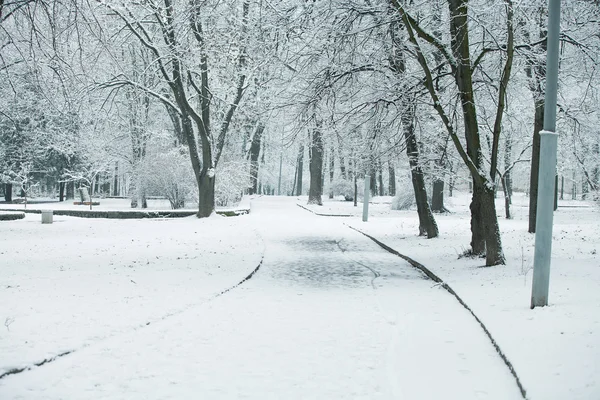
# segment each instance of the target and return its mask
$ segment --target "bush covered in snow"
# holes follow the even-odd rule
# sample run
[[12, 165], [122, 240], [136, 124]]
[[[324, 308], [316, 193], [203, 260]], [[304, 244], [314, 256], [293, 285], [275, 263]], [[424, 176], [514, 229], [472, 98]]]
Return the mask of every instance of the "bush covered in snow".
[[217, 166], [215, 189], [215, 204], [218, 206], [227, 206], [235, 204], [240, 201], [244, 191], [249, 187], [250, 182], [249, 165], [243, 162], [228, 162], [224, 160]]
[[407, 210], [411, 208], [416, 205], [414, 191], [411, 180], [406, 178], [402, 179], [398, 182], [396, 195], [392, 200], [392, 210]]
[[189, 162], [189, 155], [186, 154], [187, 149], [179, 148], [175, 148], [170, 150], [147, 155], [136, 171], [140, 176], [147, 194], [163, 196], [168, 199], [172, 208], [177, 209], [181, 208], [185, 205], [185, 201], [197, 197], [197, 188], [194, 175]]
[[338, 178], [332, 182], [332, 188], [334, 196], [344, 196], [346, 201], [352, 201], [354, 196], [354, 186], [352, 181], [348, 180], [340, 179]]

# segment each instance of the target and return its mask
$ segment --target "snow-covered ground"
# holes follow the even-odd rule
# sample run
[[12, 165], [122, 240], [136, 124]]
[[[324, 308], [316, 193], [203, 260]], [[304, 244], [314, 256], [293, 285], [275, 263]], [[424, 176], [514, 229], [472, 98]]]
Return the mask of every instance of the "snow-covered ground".
[[[599, 372], [600, 269], [595, 250], [598, 235], [597, 212], [594, 208], [560, 208], [557, 213], [550, 307], [530, 311], [529, 304], [533, 236], [526, 233], [524, 198], [515, 199], [515, 220], [501, 222], [508, 264], [503, 267], [479, 268], [483, 261], [456, 258], [469, 243], [468, 195], [461, 195], [446, 202], [455, 213], [437, 217], [442, 237], [430, 240], [417, 237], [417, 219], [414, 211], [389, 211], [389, 204], [372, 205], [372, 218], [363, 224], [358, 217], [340, 218], [317, 216], [296, 206], [297, 198], [262, 197], [253, 201], [251, 215], [233, 218], [137, 220], [96, 220], [56, 217], [53, 225], [40, 225], [39, 215], [28, 215], [25, 220], [0, 222], [0, 318], [9, 325], [0, 331], [0, 372], [29, 365], [65, 351], [75, 351], [42, 366], [0, 379], [0, 399], [171, 399], [194, 398], [221, 399], [517, 399], [522, 397], [512, 376], [475, 320], [452, 296], [397, 257], [386, 252], [345, 224], [367, 231], [431, 268], [455, 289], [487, 325], [518, 372], [530, 399], [600, 399]], [[357, 213], [349, 202], [326, 202], [327, 212]], [[254, 269], [264, 255], [262, 267], [249, 281], [219, 297], [214, 295], [236, 284]]]
[[[366, 224], [356, 218], [345, 219], [346, 223], [374, 236], [398, 251], [422, 263], [449, 284], [465, 300], [488, 327], [516, 369], [531, 399], [600, 399], [600, 254], [600, 227], [598, 223], [600, 212], [593, 203], [577, 201], [559, 201], [559, 208], [555, 215], [554, 235], [549, 307], [529, 310], [535, 235], [527, 233], [528, 199], [522, 194], [516, 194], [511, 208], [514, 220], [499, 219], [507, 265], [502, 267], [482, 268], [485, 260], [458, 258], [470, 241], [468, 204], [471, 196], [460, 193], [452, 198], [445, 198], [451, 214], [436, 215], [441, 237], [429, 240], [418, 236], [418, 221], [415, 217], [415, 211], [391, 211], [378, 205], [370, 205], [370, 219]], [[342, 202], [327, 202], [324, 208], [332, 214], [362, 213], [362, 203], [357, 210], [350, 204]], [[503, 198], [497, 200], [498, 216], [504, 216]], [[321, 207], [310, 206], [319, 212]]]
[[[92, 206], [92, 210], [105, 211], [126, 211], [137, 210], [139, 211], [152, 210], [170, 211], [171, 207], [169, 201], [165, 199], [147, 199], [148, 209], [137, 208], [132, 210], [130, 199], [124, 198], [93, 198], [93, 202], [98, 202], [101, 204]], [[73, 200], [59, 202], [53, 199], [43, 198], [31, 199], [29, 203], [8, 203], [10, 204], [0, 203], [0, 209], [21, 210], [27, 209], [40, 210], [48, 209], [55, 210], [90, 210], [89, 205], [75, 205]], [[249, 197], [244, 197], [239, 205], [223, 207], [217, 207], [218, 210], [227, 210], [239, 208], [244, 208], [249, 206]], [[192, 210], [197, 209], [197, 203], [188, 202], [183, 209], [187, 210]]]
[[[191, 217], [179, 219], [126, 220], [87, 219], [55, 216], [53, 225], [41, 225], [39, 215], [28, 214], [24, 220], [0, 222], [0, 301], [0, 375], [9, 370], [33, 364], [66, 351], [77, 350], [114, 336], [158, 322], [164, 317], [202, 303], [216, 293], [238, 282], [257, 266], [262, 256], [263, 243], [244, 218], [233, 219], [217, 216], [202, 220]], [[229, 240], [233, 233], [237, 240]]]

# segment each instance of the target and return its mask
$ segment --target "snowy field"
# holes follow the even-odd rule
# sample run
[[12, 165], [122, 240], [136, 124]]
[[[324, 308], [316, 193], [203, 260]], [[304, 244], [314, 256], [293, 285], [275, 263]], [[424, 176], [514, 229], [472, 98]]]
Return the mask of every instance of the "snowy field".
[[[306, 204], [306, 198], [264, 197], [253, 200], [251, 215], [232, 218], [221, 217], [144, 220], [94, 220], [55, 216], [53, 225], [41, 225], [39, 215], [27, 215], [24, 220], [0, 222], [0, 319], [0, 375], [12, 369], [27, 367], [68, 351], [72, 353], [38, 367], [0, 379], [0, 399], [363, 399], [522, 399], [516, 382], [475, 320], [452, 296], [399, 258], [388, 253], [346, 224], [369, 233], [427, 266], [452, 286], [489, 328], [518, 373], [530, 399], [600, 399], [600, 262], [597, 255], [598, 210], [579, 201], [557, 210], [549, 308], [529, 310], [533, 236], [526, 233], [526, 198], [515, 198], [514, 220], [500, 220], [508, 264], [502, 267], [480, 268], [484, 260], [457, 259], [469, 243], [468, 194], [446, 199], [452, 214], [437, 216], [441, 237], [430, 240], [418, 237], [415, 211], [391, 211], [386, 199], [376, 199], [369, 222], [363, 224], [358, 217], [320, 217], [295, 205]], [[351, 203], [332, 201], [314, 209], [321, 212], [360, 215]], [[249, 280], [219, 297], [219, 293], [243, 280], [262, 261], [261, 269]]]

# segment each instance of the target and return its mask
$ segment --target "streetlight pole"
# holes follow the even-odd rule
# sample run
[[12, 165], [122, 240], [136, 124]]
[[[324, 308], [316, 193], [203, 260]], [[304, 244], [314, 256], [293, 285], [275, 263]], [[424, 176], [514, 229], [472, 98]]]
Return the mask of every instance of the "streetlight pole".
[[557, 157], [557, 145], [558, 135], [556, 131], [556, 117], [558, 74], [560, 22], [560, 0], [549, 0], [548, 32], [547, 39], [546, 83], [544, 117], [544, 129], [540, 133], [540, 155], [536, 226], [534, 264], [531, 303], [531, 308], [548, 305], [548, 298], [551, 256], [555, 182], [555, 176]]

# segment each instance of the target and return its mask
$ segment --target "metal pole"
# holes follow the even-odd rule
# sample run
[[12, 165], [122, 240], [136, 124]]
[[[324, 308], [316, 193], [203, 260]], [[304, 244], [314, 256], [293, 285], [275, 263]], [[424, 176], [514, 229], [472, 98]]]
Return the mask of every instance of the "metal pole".
[[370, 177], [369, 175], [365, 175], [364, 191], [363, 204], [363, 219], [362, 217], [363, 222], [367, 222], [368, 220], [368, 211], [370, 192]]
[[556, 117], [558, 74], [560, 22], [560, 0], [549, 0], [548, 37], [546, 72], [546, 84], [544, 116], [544, 130], [540, 132], [540, 157], [537, 208], [534, 265], [531, 304], [531, 308], [548, 305], [548, 300], [552, 239], [556, 161], [557, 161], [557, 148]]

